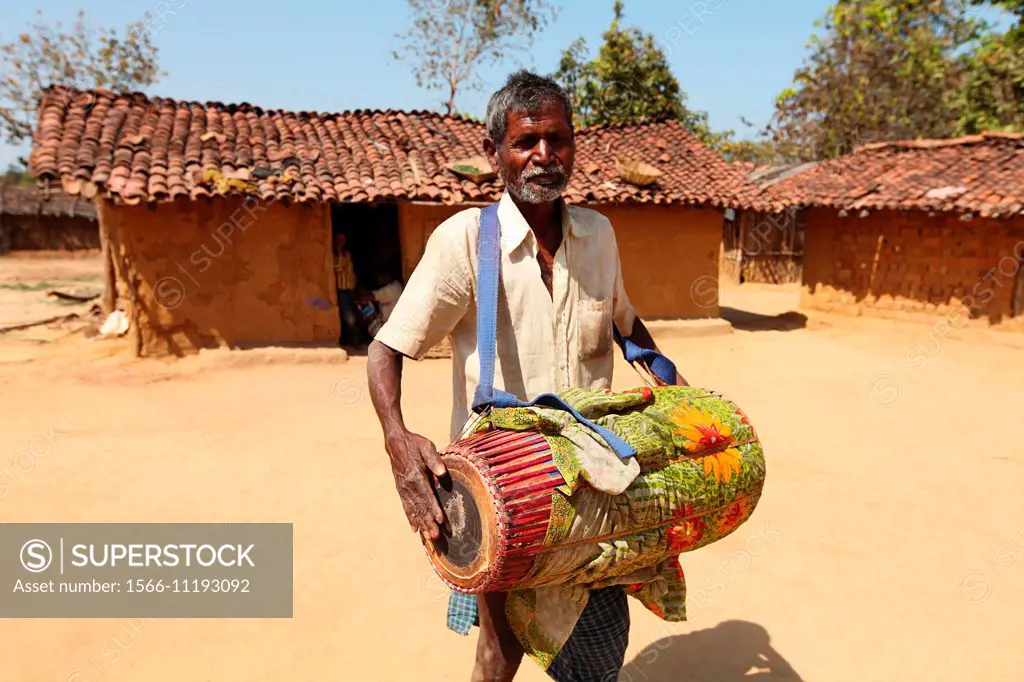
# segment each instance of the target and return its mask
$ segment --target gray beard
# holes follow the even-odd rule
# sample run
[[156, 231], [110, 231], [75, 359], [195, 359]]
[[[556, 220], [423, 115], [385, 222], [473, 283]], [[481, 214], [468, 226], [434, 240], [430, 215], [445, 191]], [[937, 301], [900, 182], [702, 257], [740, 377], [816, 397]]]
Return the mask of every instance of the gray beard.
[[559, 199], [568, 183], [568, 177], [563, 173], [563, 180], [556, 186], [547, 186], [530, 182], [531, 178], [542, 173], [540, 169], [528, 169], [524, 171], [517, 183], [510, 182], [505, 176], [503, 168], [500, 174], [513, 197], [522, 202], [533, 204], [548, 203]]

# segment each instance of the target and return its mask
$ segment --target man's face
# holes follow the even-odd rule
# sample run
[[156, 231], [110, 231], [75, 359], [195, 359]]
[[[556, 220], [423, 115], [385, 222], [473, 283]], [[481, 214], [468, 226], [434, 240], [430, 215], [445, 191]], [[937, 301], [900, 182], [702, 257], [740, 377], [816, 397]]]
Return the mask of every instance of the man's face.
[[491, 140], [485, 141], [485, 149], [513, 197], [526, 203], [546, 203], [556, 200], [564, 190], [570, 179], [574, 163], [575, 147], [572, 131], [563, 106], [556, 99], [547, 102], [536, 111], [526, 114], [512, 112], [508, 114], [506, 135], [500, 146], [496, 148]]
[[345, 248], [347, 239], [346, 241], [346, 235], [338, 233], [335, 238], [335, 251], [338, 252]]

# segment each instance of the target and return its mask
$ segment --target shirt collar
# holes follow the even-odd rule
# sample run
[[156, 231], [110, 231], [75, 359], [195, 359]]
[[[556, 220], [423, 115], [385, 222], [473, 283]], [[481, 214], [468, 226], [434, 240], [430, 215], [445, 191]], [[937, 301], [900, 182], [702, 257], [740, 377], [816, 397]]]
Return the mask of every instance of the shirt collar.
[[[501, 246], [509, 253], [520, 246], [533, 231], [506, 189], [503, 193], [499, 202], [498, 216], [501, 227]], [[562, 216], [563, 235], [568, 235], [577, 238], [585, 234], [583, 227], [573, 220], [564, 199], [560, 201]]]

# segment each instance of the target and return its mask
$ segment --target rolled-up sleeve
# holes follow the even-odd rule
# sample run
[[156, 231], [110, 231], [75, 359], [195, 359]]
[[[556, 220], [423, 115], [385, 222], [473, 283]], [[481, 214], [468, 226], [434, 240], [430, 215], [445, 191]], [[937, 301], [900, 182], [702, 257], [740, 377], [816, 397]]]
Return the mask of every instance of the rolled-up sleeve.
[[613, 251], [613, 257], [615, 272], [615, 280], [613, 292], [613, 305], [612, 309], [613, 321], [622, 336], [627, 337], [631, 336], [636, 314], [626, 291], [622, 275], [621, 262], [615, 237], [614, 230], [610, 230], [611, 236], [611, 247]]
[[412, 273], [388, 320], [376, 334], [375, 339], [398, 352], [418, 360], [451, 333], [465, 314], [473, 297], [468, 222], [476, 224], [476, 217], [467, 215], [468, 211], [452, 217], [437, 227], [427, 240], [423, 256]]

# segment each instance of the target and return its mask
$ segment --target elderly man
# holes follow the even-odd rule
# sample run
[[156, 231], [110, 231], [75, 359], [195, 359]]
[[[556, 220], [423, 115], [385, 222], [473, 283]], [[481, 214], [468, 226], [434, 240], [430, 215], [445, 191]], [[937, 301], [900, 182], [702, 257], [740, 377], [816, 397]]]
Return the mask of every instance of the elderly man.
[[[501, 252], [495, 385], [523, 400], [573, 387], [593, 389], [610, 388], [613, 364], [613, 328], [643, 348], [655, 349], [653, 341], [632, 307], [623, 284], [615, 234], [608, 220], [596, 211], [566, 206], [561, 196], [572, 174], [575, 148], [571, 101], [554, 81], [523, 71], [513, 74], [489, 102], [484, 150], [506, 186], [498, 207]], [[437, 539], [445, 517], [432, 490], [431, 475], [442, 477], [447, 473], [433, 443], [405, 427], [400, 405], [402, 357], [418, 359], [447, 336], [453, 348], [454, 396], [449, 433], [453, 439], [467, 420], [480, 373], [477, 340], [476, 301], [477, 243], [481, 210], [473, 207], [455, 215], [436, 228], [394, 311], [369, 348], [370, 393], [382, 426], [397, 489], [411, 528], [427, 538]], [[628, 637], [629, 615], [624, 591], [619, 586], [592, 591], [575, 629], [546, 672], [561, 682], [609, 682], [622, 666]], [[505, 618], [505, 594], [487, 594], [479, 598], [453, 593], [448, 625], [457, 631], [461, 614], [480, 627], [473, 680], [512, 681], [523, 657], [523, 647]]]

